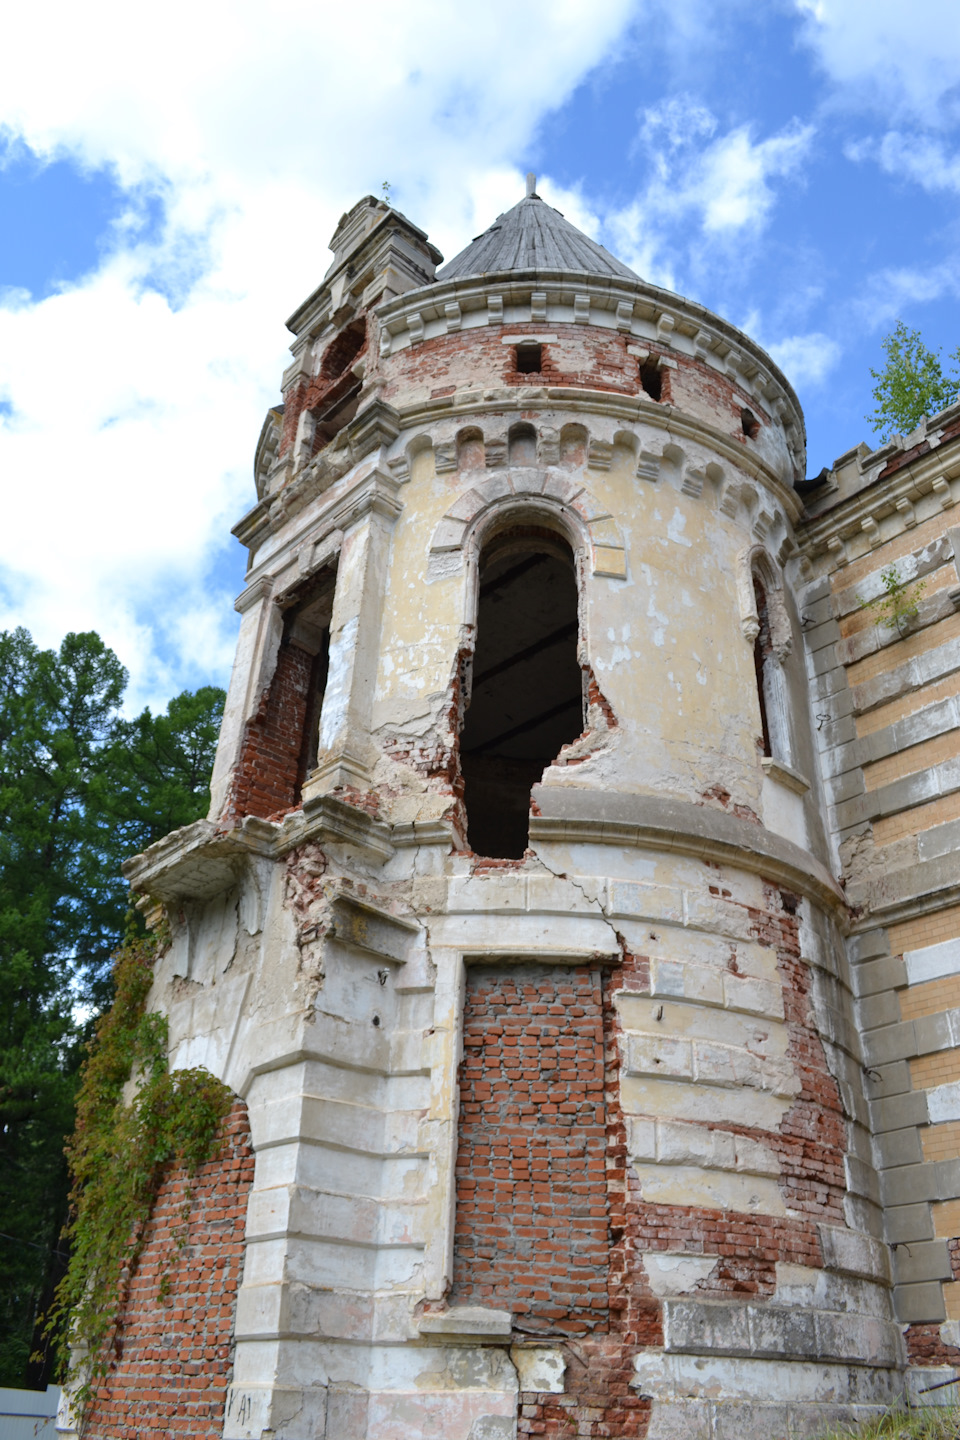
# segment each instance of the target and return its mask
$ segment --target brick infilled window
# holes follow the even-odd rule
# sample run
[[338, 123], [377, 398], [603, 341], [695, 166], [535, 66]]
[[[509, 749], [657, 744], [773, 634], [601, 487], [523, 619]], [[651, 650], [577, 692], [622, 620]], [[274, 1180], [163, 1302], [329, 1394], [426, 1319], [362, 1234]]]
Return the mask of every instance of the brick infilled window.
[[605, 1161], [606, 1153], [602, 979], [598, 967], [492, 964], [469, 967], [465, 1002], [457, 1165], [457, 1204], [452, 1301], [512, 1310], [526, 1329], [575, 1334], [608, 1327], [607, 1271], [610, 1247]]

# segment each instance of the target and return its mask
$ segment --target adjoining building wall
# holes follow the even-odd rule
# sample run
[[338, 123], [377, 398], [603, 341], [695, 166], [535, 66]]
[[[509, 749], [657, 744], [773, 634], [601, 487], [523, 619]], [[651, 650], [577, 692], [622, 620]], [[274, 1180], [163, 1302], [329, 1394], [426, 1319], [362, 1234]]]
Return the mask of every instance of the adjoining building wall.
[[[917, 677], [881, 694], [888, 673], [949, 680], [951, 538], [934, 530], [951, 496], [948, 446], [905, 459], [922, 470], [906, 509], [887, 455], [802, 496], [803, 418], [785, 377], [749, 338], [699, 307], [625, 275], [526, 270], [434, 282], [435, 251], [410, 222], [369, 198], [342, 220], [328, 278], [292, 319], [294, 360], [257, 447], [257, 505], [235, 530], [252, 556], [208, 819], [169, 837], [127, 867], [133, 886], [164, 904], [172, 932], [149, 1003], [168, 1015], [172, 1065], [206, 1065], [247, 1102], [255, 1157], [224, 1439], [507, 1440], [522, 1434], [793, 1437], [830, 1420], [872, 1414], [957, 1359], [949, 1326], [955, 1225], [952, 994], [952, 859], [915, 830], [883, 839], [882, 824], [921, 804], [906, 784], [913, 745], [951, 744], [953, 692], [936, 689], [918, 713], [941, 727], [909, 742]], [[473, 854], [458, 747], [471, 692], [485, 557], [512, 535], [532, 565], [538, 543], [573, 564], [583, 729], [547, 763], [529, 798], [528, 846], [521, 859]], [[914, 520], [931, 580], [919, 634], [873, 650], [853, 590], [875, 584], [868, 497], [890, 488], [875, 533]], [[508, 618], [502, 625], [505, 733], [535, 704]], [[937, 753], [938, 790], [924, 804], [949, 800], [951, 759]]]
[[[960, 908], [958, 902], [960, 818], [959, 591], [956, 481], [960, 475], [960, 409], [954, 407], [874, 452], [863, 446], [839, 459], [812, 494], [801, 543], [817, 577], [801, 596], [831, 827], [853, 911], [852, 957], [877, 1167], [897, 1285], [896, 1304], [912, 1364], [952, 1374], [960, 1359], [960, 1055]], [[910, 582], [899, 617], [864, 605], [883, 594], [882, 575], [894, 566], [901, 582]]]

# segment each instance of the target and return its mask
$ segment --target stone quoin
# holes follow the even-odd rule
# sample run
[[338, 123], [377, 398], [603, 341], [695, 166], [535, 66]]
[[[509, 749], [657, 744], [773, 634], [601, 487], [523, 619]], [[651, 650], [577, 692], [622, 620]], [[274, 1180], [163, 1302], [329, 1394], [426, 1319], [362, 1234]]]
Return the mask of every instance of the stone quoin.
[[[250, 552], [238, 645], [214, 773], [210, 816], [127, 862], [129, 882], [171, 925], [148, 1005], [168, 1016], [172, 1066], [204, 1066], [230, 1086], [249, 1121], [252, 1162], [227, 1147], [222, 1195], [206, 1170], [163, 1296], [148, 1245], [110, 1377], [90, 1411], [89, 1436], [177, 1433], [233, 1440], [512, 1440], [514, 1436], [787, 1439], [837, 1419], [872, 1415], [902, 1394], [952, 1398], [960, 1355], [960, 533], [960, 406], [873, 452], [863, 445], [807, 481], [803, 415], [787, 378], [751, 338], [701, 306], [645, 282], [538, 197], [531, 176], [527, 195], [447, 265], [422, 231], [383, 201], [365, 197], [337, 225], [327, 277], [290, 319], [293, 359], [255, 451], [256, 504], [233, 532]], [[913, 616], [897, 628], [865, 608], [888, 565], [926, 584]], [[223, 1290], [213, 1298], [205, 1269], [223, 1235]], [[155, 1225], [170, 1225], [181, 1181], [174, 1175]]]

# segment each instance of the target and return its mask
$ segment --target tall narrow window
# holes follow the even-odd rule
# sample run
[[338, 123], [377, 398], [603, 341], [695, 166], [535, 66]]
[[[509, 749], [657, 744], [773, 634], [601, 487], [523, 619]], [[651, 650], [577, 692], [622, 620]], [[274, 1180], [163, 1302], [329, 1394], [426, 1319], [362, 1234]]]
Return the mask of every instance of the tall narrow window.
[[762, 733], [760, 737], [763, 755], [791, 764], [791, 752], [786, 697], [782, 667], [774, 646], [769, 602], [766, 588], [758, 575], [754, 572], [753, 583], [759, 629], [754, 644], [754, 657]]
[[301, 657], [301, 678], [297, 694], [288, 694], [284, 698], [289, 708], [289, 722], [295, 727], [297, 714], [301, 717], [299, 727], [292, 729], [290, 736], [291, 748], [295, 739], [299, 736], [294, 795], [295, 803], [299, 802], [303, 785], [318, 763], [320, 717], [327, 682], [329, 658], [329, 629], [333, 602], [334, 574], [328, 571], [310, 590], [310, 596], [287, 614], [283, 647], [295, 650]]
[[758, 616], [760, 627], [754, 643], [754, 657], [761, 722], [761, 737], [763, 756], [768, 757], [772, 756], [770, 729], [766, 694], [767, 688], [767, 672], [772, 656], [772, 645], [766, 591], [755, 575], [753, 581]]
[[245, 724], [235, 775], [231, 807], [235, 815], [279, 816], [300, 803], [303, 784], [317, 763], [320, 712], [326, 685], [329, 630], [334, 595], [335, 573], [330, 568], [307, 580], [302, 593], [289, 596], [284, 608], [284, 622], [273, 675], [255, 714]]
[[582, 673], [577, 662], [577, 590], [572, 552], [559, 537], [527, 530], [503, 533], [488, 544], [481, 557], [477, 637], [473, 665], [472, 696], [461, 735], [460, 753], [470, 847], [478, 854], [500, 858], [521, 858], [527, 845], [530, 790], [563, 746], [581, 734], [584, 722]]
[[659, 402], [662, 397], [662, 373], [657, 362], [656, 358], [649, 358], [639, 364], [639, 376], [642, 389], [651, 399]]

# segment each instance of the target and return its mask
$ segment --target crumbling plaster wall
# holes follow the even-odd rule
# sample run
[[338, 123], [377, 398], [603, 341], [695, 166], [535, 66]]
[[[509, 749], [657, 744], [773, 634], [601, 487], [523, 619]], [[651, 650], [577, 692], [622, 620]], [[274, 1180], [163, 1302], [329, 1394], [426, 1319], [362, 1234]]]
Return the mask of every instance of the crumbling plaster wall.
[[[457, 1095], [466, 963], [511, 957], [621, 966], [633, 955], [611, 995], [617, 1022], [611, 1099], [622, 1109], [631, 1215], [640, 1227], [622, 1280], [639, 1286], [666, 1328], [660, 1340], [636, 1319], [598, 1350], [645, 1403], [656, 1435], [679, 1420], [709, 1423], [715, 1406], [743, 1405], [743, 1353], [763, 1370], [772, 1423], [825, 1418], [829, 1399], [877, 1403], [892, 1393], [899, 1354], [886, 1309], [885, 1252], [872, 1248], [869, 1155], [857, 1127], [857, 1056], [834, 921], [804, 900], [797, 919], [758, 874], [628, 845], [535, 838], [536, 857], [511, 871], [486, 873], [438, 844], [402, 847], [387, 856], [327, 837], [290, 848], [284, 860], [236, 860], [235, 883], [219, 895], [168, 905], [174, 932], [149, 1003], [169, 1013], [173, 1064], [205, 1064], [246, 1097], [257, 1158], [225, 1435], [247, 1440], [272, 1427], [291, 1440], [341, 1432], [385, 1438], [442, 1428], [449, 1437], [514, 1434], [518, 1402], [560, 1412], [591, 1390], [556, 1379], [574, 1360], [552, 1340], [532, 1371], [500, 1306], [480, 1314], [446, 1308], [453, 1244]], [[710, 1381], [693, 1381], [697, 1356], [709, 1357]], [[783, 1347], [799, 1362], [785, 1389]]]
[[[848, 962], [841, 941], [846, 907], [830, 866], [795, 587], [808, 579], [795, 555], [803, 423], [789, 386], [753, 343], [696, 307], [637, 282], [468, 282], [409, 290], [412, 271], [429, 253], [411, 226], [397, 239], [374, 203], [346, 220], [332, 277], [293, 317], [295, 362], [286, 375], [288, 449], [266, 446], [259, 504], [236, 531], [252, 551], [238, 653], [218, 755], [211, 819], [163, 843], [131, 874], [140, 888], [166, 902], [174, 933], [149, 1002], [169, 1014], [174, 1064], [206, 1064], [247, 1100], [256, 1157], [225, 1439], [442, 1436], [447, 1440], [505, 1440], [546, 1427], [598, 1436], [608, 1421], [652, 1440], [702, 1433], [781, 1436], [885, 1405], [898, 1393], [905, 1354], [890, 1309], [890, 1274]], [[509, 1304], [457, 1304], [453, 1284], [463, 1023], [470, 966], [522, 962], [602, 973], [609, 1255], [605, 1324], [593, 1350], [575, 1353], [561, 1336], [527, 1336]], [[547, 525], [568, 537], [578, 560], [581, 663], [592, 679], [588, 730], [535, 786], [526, 859], [489, 864], [465, 851], [457, 823], [456, 744], [474, 638], [478, 558], [486, 534], [500, 524]], [[275, 675], [282, 606], [313, 574], [338, 568], [319, 763], [301, 804], [269, 821], [222, 813], [245, 730]], [[776, 590], [791, 752], [779, 768], [761, 763], [749, 568], [759, 550]], [[295, 413], [336, 333], [363, 312], [369, 327], [357, 416], [319, 456]], [[511, 371], [513, 345], [522, 336], [542, 344], [548, 368], [536, 378]], [[376, 235], [408, 276], [386, 287], [362, 246]], [[642, 393], [638, 365], [653, 355], [665, 380], [660, 403]], [[510, 455], [516, 425], [533, 428], [534, 454]], [[361, 257], [345, 269], [354, 229]]]

